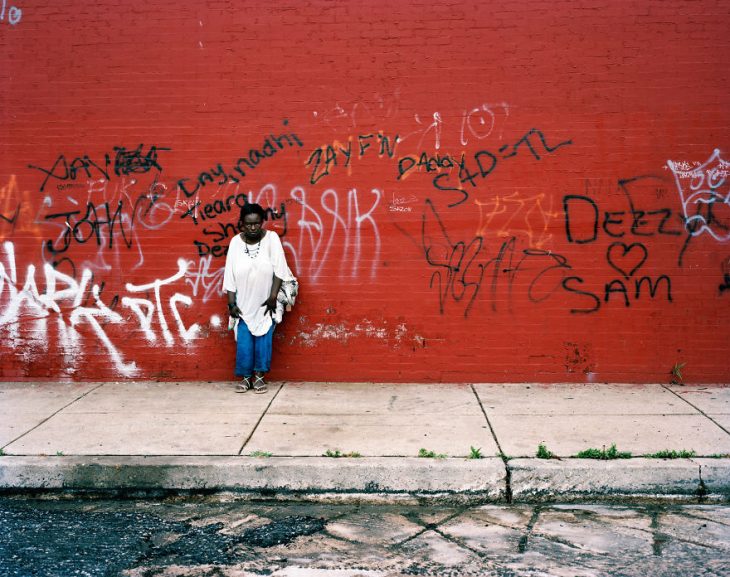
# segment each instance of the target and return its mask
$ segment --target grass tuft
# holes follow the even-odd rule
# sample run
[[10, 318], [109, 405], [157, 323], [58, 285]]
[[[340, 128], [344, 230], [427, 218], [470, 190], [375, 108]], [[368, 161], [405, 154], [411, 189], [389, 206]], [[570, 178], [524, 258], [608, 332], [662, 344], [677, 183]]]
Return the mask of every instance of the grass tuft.
[[273, 453], [265, 451], [258, 450], [249, 454], [249, 456], [254, 457], [269, 457], [273, 456]]
[[646, 455], [647, 458], [666, 459], [693, 458], [696, 454], [694, 450], [686, 451], [688, 450], [682, 450], [678, 451], [672, 450], [663, 450], [652, 454]]
[[332, 450], [328, 449], [323, 455], [324, 456], [332, 458], [358, 458], [362, 455], [358, 452], [353, 451], [348, 453], [343, 453], [338, 449]]
[[547, 448], [545, 444], [540, 443], [537, 450], [536, 457], [542, 459], [555, 459], [558, 457]]
[[429, 451], [424, 448], [419, 449], [418, 457], [425, 458], [445, 459], [448, 456], [445, 454], [438, 454], [433, 451]]
[[616, 449], [616, 445], [612, 444], [608, 450], [604, 447], [601, 449], [590, 448], [580, 452], [575, 456], [578, 458], [604, 460], [625, 459], [633, 457], [630, 452], [620, 452]]

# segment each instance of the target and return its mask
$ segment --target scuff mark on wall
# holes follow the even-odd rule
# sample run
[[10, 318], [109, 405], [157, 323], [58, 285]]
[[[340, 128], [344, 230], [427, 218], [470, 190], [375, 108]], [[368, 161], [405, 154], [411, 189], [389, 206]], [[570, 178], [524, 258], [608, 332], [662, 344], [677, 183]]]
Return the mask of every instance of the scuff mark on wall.
[[[385, 320], [376, 323], [368, 319], [354, 322], [344, 321], [333, 323], [316, 323], [311, 327], [300, 330], [290, 339], [290, 344], [301, 344], [308, 347], [312, 347], [324, 341], [338, 341], [346, 344], [350, 339], [363, 338], [380, 340], [396, 348], [408, 339], [409, 330], [404, 322], [393, 327]], [[421, 338], [414, 335], [413, 339]]]

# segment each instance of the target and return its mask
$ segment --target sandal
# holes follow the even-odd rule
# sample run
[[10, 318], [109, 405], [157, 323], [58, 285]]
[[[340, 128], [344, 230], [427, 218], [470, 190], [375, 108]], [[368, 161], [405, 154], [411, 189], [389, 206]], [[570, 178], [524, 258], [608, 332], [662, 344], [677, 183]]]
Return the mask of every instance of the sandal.
[[238, 383], [235, 390], [236, 393], [244, 393], [251, 389], [252, 387], [251, 380], [250, 382], [250, 377], [244, 377], [242, 381], [243, 382]]
[[258, 394], [262, 394], [267, 392], [267, 386], [263, 376], [259, 375], [254, 377], [253, 387], [254, 393]]

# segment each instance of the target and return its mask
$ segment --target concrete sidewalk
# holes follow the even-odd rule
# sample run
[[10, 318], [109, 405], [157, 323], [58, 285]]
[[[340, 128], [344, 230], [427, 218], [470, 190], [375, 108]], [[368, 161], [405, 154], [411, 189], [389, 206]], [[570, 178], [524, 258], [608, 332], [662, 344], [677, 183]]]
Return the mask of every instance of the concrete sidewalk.
[[[726, 499], [730, 496], [730, 386], [476, 384], [466, 385], [299, 383], [271, 384], [267, 395], [236, 394], [232, 383], [111, 382], [107, 383], [0, 383], [0, 489], [12, 491], [39, 490], [213, 490], [296, 497], [329, 494], [410, 495], [422, 497], [473, 498], [495, 501], [575, 500], [614, 497], [662, 497]], [[576, 458], [577, 453], [590, 448], [609, 449], [612, 444], [632, 457], [612, 460]], [[693, 452], [690, 458], [668, 459], [647, 457], [664, 450]], [[559, 458], [535, 458], [540, 444]], [[418, 456], [422, 450], [438, 458]]]

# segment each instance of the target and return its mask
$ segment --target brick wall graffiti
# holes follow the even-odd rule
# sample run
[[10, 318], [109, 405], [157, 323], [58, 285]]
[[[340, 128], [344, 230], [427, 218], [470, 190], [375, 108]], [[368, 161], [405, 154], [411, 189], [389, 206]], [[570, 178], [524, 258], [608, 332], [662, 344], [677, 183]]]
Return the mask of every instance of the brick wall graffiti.
[[326, 0], [229, 3], [177, 3], [174, 18], [149, 2], [130, 0], [110, 18], [109, 4], [68, 0], [61, 10], [52, 0], [0, 0], [0, 123], [0, 380], [118, 379], [213, 380], [232, 378], [233, 345], [221, 280], [229, 242], [240, 232], [239, 211], [248, 203], [261, 203], [267, 214], [266, 229], [280, 236], [289, 264], [300, 283], [299, 299], [276, 332], [272, 380], [467, 382], [494, 381], [664, 382], [672, 365], [684, 364], [688, 382], [728, 382], [726, 343], [730, 322], [730, 224], [726, 130], [730, 119], [719, 47], [725, 44], [730, 17], [714, 0], [663, 0], [650, 6], [583, 0], [546, 7], [546, 2], [430, 4], [427, 11], [418, 0], [356, 3]]
[[18, 24], [22, 18], [22, 8], [14, 5], [8, 5], [7, 0], [2, 0], [2, 3], [0, 7], [0, 22], [4, 22], [7, 15], [7, 21], [12, 27]]
[[[178, 262], [178, 271], [172, 276], [141, 285], [126, 283], [126, 293], [120, 299], [118, 294], [108, 299], [104, 299], [103, 284], [94, 283], [94, 273], [89, 269], [80, 270], [80, 281], [60, 272], [47, 263], [42, 268], [42, 279], [46, 288], [39, 290], [36, 266], [28, 264], [24, 276], [17, 266], [14, 243], [8, 241], [3, 244], [4, 259], [0, 264], [0, 302], [2, 306], [0, 329], [10, 342], [23, 343], [27, 338], [25, 334], [29, 329], [36, 333], [36, 342], [43, 341], [51, 317], [55, 317], [60, 345], [74, 362], [79, 362], [78, 351], [95, 345], [88, 343], [81, 344], [77, 328], [83, 324], [88, 325], [105, 350], [119, 374], [126, 377], [136, 376], [141, 372], [134, 361], [125, 361], [122, 353], [106, 332], [109, 325], [128, 325], [130, 317], [122, 315], [122, 308], [129, 308], [136, 316], [138, 327], [150, 343], [158, 343], [158, 336], [169, 347], [190, 342], [199, 333], [200, 327], [197, 323], [185, 324], [181, 315], [180, 305], [188, 309], [192, 304], [191, 296], [178, 292], [170, 294], [172, 285], [183, 279], [188, 271], [188, 263], [181, 258]], [[213, 324], [219, 323], [215, 316], [210, 319]], [[171, 329], [171, 322], [176, 330], [174, 335]], [[134, 329], [126, 327], [127, 332]]]

